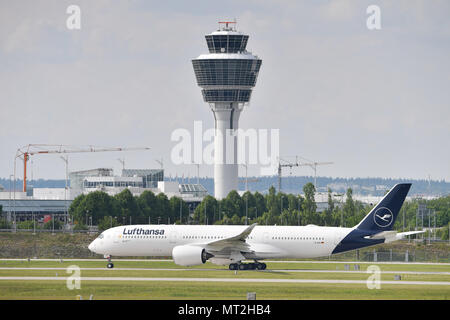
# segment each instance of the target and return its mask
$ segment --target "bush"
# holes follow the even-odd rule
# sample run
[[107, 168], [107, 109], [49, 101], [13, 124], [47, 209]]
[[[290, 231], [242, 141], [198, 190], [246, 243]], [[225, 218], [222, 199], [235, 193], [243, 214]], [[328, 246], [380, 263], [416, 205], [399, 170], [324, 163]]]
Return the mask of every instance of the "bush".
[[54, 227], [54, 230], [58, 230], [62, 229], [62, 223], [58, 220], [54, 220], [54, 223], [52, 220], [48, 220], [43, 226], [43, 229], [49, 230], [53, 230]]
[[34, 224], [35, 223], [31, 220], [26, 220], [28, 221], [22, 221], [17, 223], [17, 229], [30, 229], [28, 230], [35, 229], [33, 228], [39, 229], [39, 227], [38, 223]]
[[74, 231], [87, 231], [88, 229], [87, 225], [86, 225], [82, 223], [77, 223], [73, 228]]
[[6, 219], [1, 219], [0, 222], [0, 229], [10, 229], [11, 227], [11, 223], [7, 222]]
[[98, 226], [99, 231], [103, 231], [108, 229], [112, 227], [118, 226], [117, 218], [115, 217], [112, 218], [111, 217], [104, 217], [99, 221]]

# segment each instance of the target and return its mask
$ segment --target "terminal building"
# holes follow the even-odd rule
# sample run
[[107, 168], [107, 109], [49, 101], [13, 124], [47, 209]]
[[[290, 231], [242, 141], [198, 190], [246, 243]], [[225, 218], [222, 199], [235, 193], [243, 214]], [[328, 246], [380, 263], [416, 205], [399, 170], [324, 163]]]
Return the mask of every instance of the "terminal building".
[[77, 196], [97, 191], [101, 191], [113, 196], [127, 189], [136, 197], [148, 190], [156, 194], [164, 193], [169, 199], [174, 196], [182, 198], [188, 205], [192, 215], [197, 205], [209, 194], [204, 186], [197, 184], [187, 184], [176, 181], [164, 181], [164, 169], [123, 169], [121, 176], [115, 176], [112, 168], [97, 168], [89, 170], [70, 172], [69, 177], [70, 183], [68, 188], [34, 188], [29, 185], [26, 192], [0, 190], [0, 205], [8, 221], [19, 221], [35, 219], [39, 221], [48, 215], [56, 216], [60, 221], [65, 221], [70, 204]]

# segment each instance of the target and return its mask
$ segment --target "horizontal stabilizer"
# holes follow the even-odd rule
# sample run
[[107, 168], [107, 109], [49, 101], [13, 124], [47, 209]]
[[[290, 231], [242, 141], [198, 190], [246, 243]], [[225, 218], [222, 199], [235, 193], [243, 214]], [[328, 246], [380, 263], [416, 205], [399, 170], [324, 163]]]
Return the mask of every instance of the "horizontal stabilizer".
[[379, 233], [378, 233], [371, 236], [367, 236], [364, 238], [369, 239], [385, 239], [385, 243], [394, 242], [392, 241], [400, 240], [410, 235], [423, 233], [426, 231], [414, 231], [398, 233], [397, 231], [384, 231]]

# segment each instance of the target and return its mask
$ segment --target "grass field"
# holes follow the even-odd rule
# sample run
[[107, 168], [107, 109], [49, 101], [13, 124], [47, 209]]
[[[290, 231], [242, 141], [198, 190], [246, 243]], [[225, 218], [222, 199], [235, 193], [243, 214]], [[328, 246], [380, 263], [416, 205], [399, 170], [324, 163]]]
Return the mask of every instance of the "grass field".
[[[230, 271], [225, 267], [216, 266], [209, 263], [201, 266], [185, 268], [176, 265], [171, 261], [126, 261], [116, 260], [114, 269], [105, 269], [106, 261], [82, 260], [78, 261], [8, 260], [0, 260], [0, 277], [51, 277], [56, 280], [14, 280], [4, 279], [0, 280], [0, 299], [75, 299], [78, 295], [88, 299], [92, 294], [95, 299], [246, 299], [246, 292], [256, 292], [258, 299], [343, 299], [347, 300], [364, 299], [450, 299], [450, 285], [432, 285], [432, 282], [450, 282], [450, 265], [444, 264], [377, 264], [381, 271], [381, 281], [393, 281], [396, 274], [401, 275], [401, 279], [393, 284], [382, 283], [380, 289], [368, 289], [365, 282], [371, 274], [364, 272], [372, 263], [357, 263], [360, 267], [360, 272], [354, 270], [354, 263], [349, 264], [351, 270], [345, 270], [345, 264], [333, 262], [328, 263], [300, 262], [267, 262], [268, 267], [266, 271]], [[279, 280], [358, 280], [362, 283], [261, 283], [249, 282], [256, 279]], [[66, 277], [71, 276], [65, 269], [72, 264], [81, 268], [81, 289], [69, 290], [66, 285]], [[136, 281], [125, 279], [115, 282], [119, 278], [143, 278], [143, 280], [155, 278], [168, 278], [163, 281]], [[429, 284], [401, 284], [406, 281], [425, 281]], [[103, 280], [84, 280], [91, 277], [107, 277], [113, 279]], [[196, 278], [218, 279], [212, 282], [200, 282]], [[226, 279], [245, 281], [231, 283]]]

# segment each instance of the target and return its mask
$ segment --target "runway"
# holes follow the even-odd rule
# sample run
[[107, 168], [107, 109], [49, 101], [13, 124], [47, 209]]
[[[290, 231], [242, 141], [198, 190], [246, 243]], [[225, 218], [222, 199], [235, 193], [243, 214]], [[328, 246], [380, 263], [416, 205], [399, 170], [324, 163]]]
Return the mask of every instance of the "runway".
[[[265, 262], [270, 263], [295, 263], [302, 264], [306, 263], [315, 264], [349, 264], [347, 265], [361, 264], [394, 265], [446, 265], [450, 266], [450, 263], [432, 262], [399, 262], [395, 261], [391, 262], [387, 262], [379, 261], [381, 262], [361, 261], [344, 261], [322, 260], [314, 261], [308, 260], [302, 261], [304, 260], [264, 260]], [[80, 258], [72, 259], [57, 259], [35, 258], [26, 259], [24, 258], [1, 258], [0, 261], [43, 261], [66, 262], [72, 261], [95, 262], [106, 262], [106, 259], [84, 259]], [[122, 259], [118, 258], [113, 260], [116, 262], [173, 262], [173, 259]]]
[[[157, 277], [153, 278], [139, 277], [82, 277], [78, 280], [85, 281], [126, 281], [130, 282], [135, 281], [149, 281], [156, 282], [160, 281], [181, 282], [227, 282], [234, 283], [238, 282], [257, 283], [311, 283], [334, 284], [367, 284], [367, 280], [330, 280], [308, 279], [260, 279], [244, 278], [240, 279], [226, 278], [183, 278]], [[27, 277], [17, 277], [14, 276], [10, 277], [0, 277], [0, 280], [40, 281], [73, 281], [73, 277], [41, 277], [37, 276]], [[379, 281], [381, 285], [385, 284], [396, 285], [417, 285], [436, 286], [440, 285], [446, 286], [450, 286], [450, 282], [428, 281]]]
[[[84, 267], [79, 270], [92, 271], [106, 271], [110, 272], [119, 271], [228, 271], [227, 269], [211, 268], [138, 268], [116, 268], [110, 269], [106, 268], [94, 268]], [[341, 270], [325, 270], [293, 269], [272, 269], [271, 270], [257, 271], [255, 270], [243, 272], [260, 272], [273, 273], [282, 272], [305, 273], [332, 273], [355, 274], [367, 274], [367, 271]], [[381, 271], [380, 274], [399, 274], [422, 275], [450, 275], [450, 272], [432, 272], [410, 271]], [[0, 271], [3, 270], [33, 270], [64, 271], [68, 268], [60, 267], [0, 267]]]

